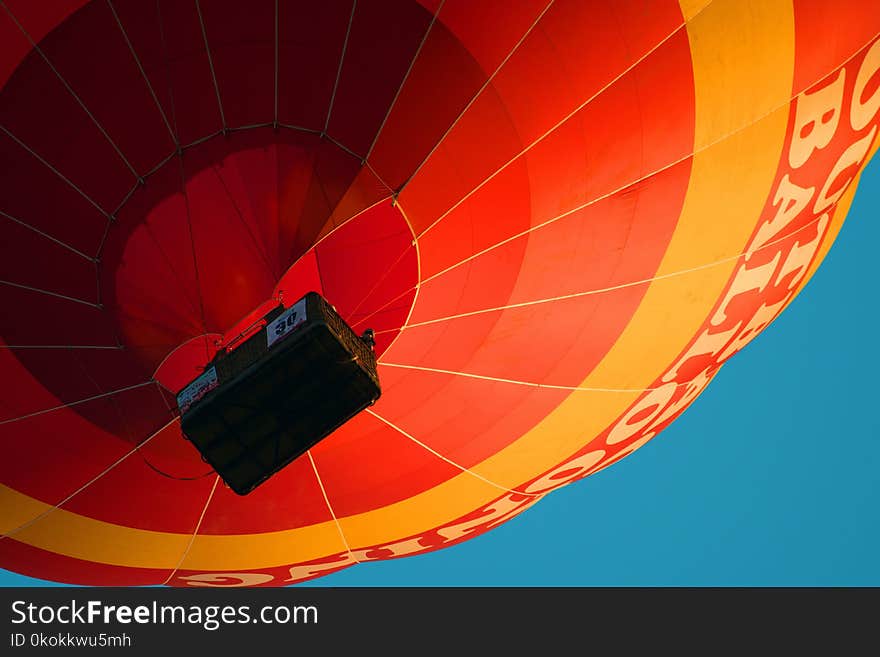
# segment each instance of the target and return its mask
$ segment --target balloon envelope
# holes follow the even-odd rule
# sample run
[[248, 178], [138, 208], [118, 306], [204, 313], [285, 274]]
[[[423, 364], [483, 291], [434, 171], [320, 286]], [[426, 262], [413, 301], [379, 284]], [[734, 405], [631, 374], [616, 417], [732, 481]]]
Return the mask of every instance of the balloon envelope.
[[[862, 168], [876, 148], [880, 103], [880, 4], [864, 1], [627, 0], [622, 2], [469, 0], [109, 2], [7, 0], [0, 14], [0, 301], [0, 450], [0, 566], [36, 577], [88, 584], [204, 586], [279, 585], [317, 577], [361, 562], [421, 553], [455, 544], [507, 521], [552, 491], [620, 460], [656, 435], [698, 396], [721, 366], [779, 315], [815, 271], [842, 225]], [[181, 435], [174, 396], [213, 355], [282, 298], [292, 302], [311, 289], [321, 292], [356, 330], [374, 329], [383, 393], [381, 400], [245, 498], [225, 488]]]

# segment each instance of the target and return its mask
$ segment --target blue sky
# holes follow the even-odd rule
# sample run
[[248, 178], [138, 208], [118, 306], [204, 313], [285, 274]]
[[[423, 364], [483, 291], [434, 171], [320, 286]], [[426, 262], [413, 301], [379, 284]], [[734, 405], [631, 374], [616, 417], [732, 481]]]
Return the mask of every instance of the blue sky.
[[[551, 495], [530, 510], [493, 531], [452, 548], [417, 557], [360, 565], [313, 583], [330, 586], [664, 586], [880, 586], [880, 426], [874, 381], [880, 362], [874, 343], [878, 336], [876, 248], [880, 241], [880, 157], [867, 167], [846, 224], [818, 273], [782, 316], [722, 369], [711, 385], [669, 429], [618, 464]], [[0, 570], [0, 585], [38, 585], [42, 582]]]

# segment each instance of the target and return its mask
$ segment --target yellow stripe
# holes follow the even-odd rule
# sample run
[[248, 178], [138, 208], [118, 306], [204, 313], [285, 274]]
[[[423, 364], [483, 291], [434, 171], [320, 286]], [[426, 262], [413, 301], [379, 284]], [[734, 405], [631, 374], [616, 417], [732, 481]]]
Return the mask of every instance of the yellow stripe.
[[[85, 560], [111, 564], [171, 570], [176, 567], [190, 540], [190, 534], [171, 533], [125, 527], [59, 509], [53, 511], [43, 519], [14, 534], [14, 539], [45, 550]], [[185, 563], [196, 562], [201, 569], [241, 569], [263, 565], [280, 564], [314, 557], [314, 547], [320, 546], [321, 554], [343, 551], [338, 531], [332, 521], [295, 530], [297, 543], [289, 544], [278, 534], [269, 533], [253, 535], [253, 543], [246, 535], [236, 536], [198, 537], [198, 539], [213, 538], [210, 549], [193, 559], [191, 549]], [[5, 486], [0, 486], [3, 534], [52, 508]], [[252, 554], [253, 559], [248, 558], [248, 549], [258, 550], [259, 554]], [[181, 570], [191, 567], [182, 563]]]
[[[687, 26], [694, 66], [696, 101], [695, 148], [710, 144], [759, 119], [773, 107], [785, 104], [790, 95], [794, 52], [793, 16], [790, 0], [715, 0]], [[683, 211], [658, 274], [675, 271], [740, 253], [754, 229], [772, 185], [784, 139], [788, 110], [787, 106], [695, 156]], [[629, 325], [598, 368], [580, 386], [587, 387], [641, 388], [650, 385], [669, 365], [701, 327], [726, 285], [736, 263], [731, 263], [652, 283]], [[582, 446], [585, 436], [596, 436], [631, 404], [637, 395], [596, 393], [569, 397], [537, 427], [472, 470], [490, 480], [513, 487], [561, 462]], [[173, 568], [190, 536], [129, 529], [89, 519], [59, 509], [15, 538], [63, 554], [99, 562], [148, 567]], [[461, 516], [497, 497], [497, 489], [466, 473], [407, 500], [359, 515], [338, 519], [353, 549], [416, 534]], [[333, 522], [303, 528], [253, 535], [199, 535], [193, 543], [183, 569], [230, 570], [262, 568], [311, 559], [339, 551], [339, 537]], [[27, 499], [22, 494], [6, 491], [1, 512]], [[683, 11], [692, 11], [691, 2], [684, 2]]]

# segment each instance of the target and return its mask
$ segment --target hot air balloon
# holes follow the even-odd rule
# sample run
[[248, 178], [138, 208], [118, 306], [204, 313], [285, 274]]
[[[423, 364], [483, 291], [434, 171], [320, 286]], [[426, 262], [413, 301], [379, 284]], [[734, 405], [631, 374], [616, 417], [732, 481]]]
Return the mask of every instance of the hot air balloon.
[[[44, 579], [98, 585], [276, 586], [315, 578], [365, 561], [425, 553], [477, 536], [517, 515], [551, 492], [617, 462], [658, 434], [696, 398], [723, 365], [778, 315], [812, 276], [841, 228], [862, 168], [876, 148], [880, 105], [880, 3], [867, 0], [520, 0], [186, 0], [1, 0], [0, 5], [0, 382], [0, 567]], [[175, 394], [227, 344], [282, 299], [293, 302], [312, 290], [323, 295], [355, 331], [373, 329], [382, 397], [245, 497], [231, 491], [182, 436]]]

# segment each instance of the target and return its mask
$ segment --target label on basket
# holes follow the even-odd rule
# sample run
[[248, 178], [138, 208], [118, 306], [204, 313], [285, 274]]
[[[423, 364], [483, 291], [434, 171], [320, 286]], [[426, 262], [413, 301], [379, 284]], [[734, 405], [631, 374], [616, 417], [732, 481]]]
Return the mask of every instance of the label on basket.
[[276, 342], [289, 335], [299, 326], [306, 321], [306, 299], [304, 298], [298, 301], [290, 308], [285, 311], [274, 320], [267, 325], [267, 343], [268, 347], [272, 347]]
[[180, 392], [177, 397], [178, 406], [181, 414], [185, 413], [192, 405], [218, 386], [218, 379], [216, 369], [212, 366]]

